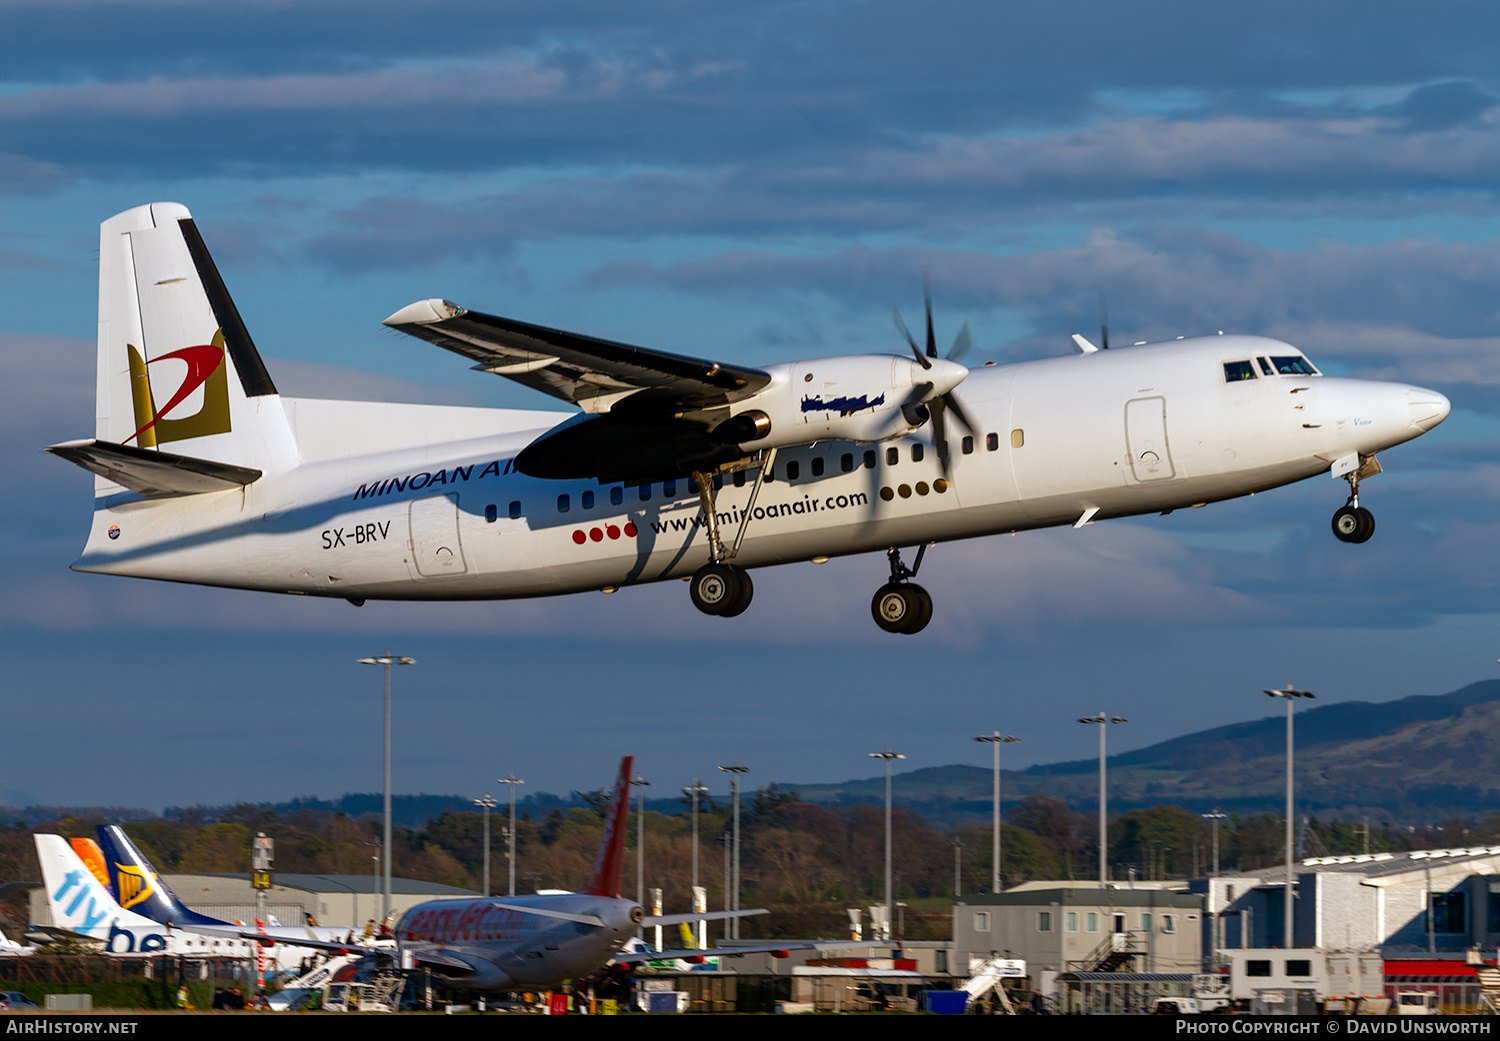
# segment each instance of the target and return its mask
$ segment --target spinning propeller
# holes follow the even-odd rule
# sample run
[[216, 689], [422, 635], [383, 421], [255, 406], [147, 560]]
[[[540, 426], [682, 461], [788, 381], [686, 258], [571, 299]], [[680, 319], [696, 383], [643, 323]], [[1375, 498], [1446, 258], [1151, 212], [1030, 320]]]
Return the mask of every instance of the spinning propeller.
[[[951, 450], [947, 443], [945, 413], [951, 409], [957, 419], [972, 433], [978, 433], [978, 429], [966, 413], [953, 391], [935, 395], [925, 403], [930, 410], [935, 443], [945, 477], [951, 477]], [[895, 326], [907, 341], [917, 360], [924, 369], [932, 369], [932, 360], [938, 358], [933, 322], [930, 272], [924, 269], [923, 276], [926, 329], [926, 354], [921, 350], [902, 319], [898, 309], [893, 307], [892, 315]], [[973, 339], [969, 324], [965, 322], [946, 355], [948, 361], [956, 362], [972, 348]]]

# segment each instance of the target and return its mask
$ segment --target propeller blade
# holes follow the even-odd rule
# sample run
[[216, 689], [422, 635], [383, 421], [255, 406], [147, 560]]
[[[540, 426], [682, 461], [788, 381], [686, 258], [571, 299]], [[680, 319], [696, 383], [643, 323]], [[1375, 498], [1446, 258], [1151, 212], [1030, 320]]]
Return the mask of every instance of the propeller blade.
[[929, 358], [938, 358], [934, 332], [931, 290], [930, 269], [924, 268], [923, 273], [924, 297], [926, 321], [926, 352]]
[[946, 406], [952, 410], [960, 422], [973, 434], [977, 434], [980, 430], [965, 411], [954, 393], [951, 392], [942, 396]]
[[901, 317], [897, 308], [893, 306], [892, 315], [893, 321], [896, 327], [909, 344], [914, 354], [925, 370], [931, 368], [931, 364], [923, 355], [918, 345], [910, 333]]
[[945, 478], [949, 476], [950, 462], [950, 451], [946, 450], [945, 395], [941, 395], [932, 399], [928, 404], [931, 414], [932, 427], [934, 440], [934, 449], [938, 454]]
[[973, 338], [969, 324], [966, 321], [956, 337], [947, 355], [948, 360], [957, 362], [973, 347]]

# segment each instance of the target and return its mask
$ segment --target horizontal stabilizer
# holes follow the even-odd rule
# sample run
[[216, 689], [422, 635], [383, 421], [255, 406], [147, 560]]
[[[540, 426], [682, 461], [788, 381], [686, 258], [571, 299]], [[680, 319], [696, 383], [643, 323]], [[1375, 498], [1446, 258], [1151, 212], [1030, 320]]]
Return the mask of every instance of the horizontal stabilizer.
[[228, 490], [249, 485], [262, 476], [261, 470], [92, 439], [50, 445], [47, 450], [146, 498], [158, 498]]

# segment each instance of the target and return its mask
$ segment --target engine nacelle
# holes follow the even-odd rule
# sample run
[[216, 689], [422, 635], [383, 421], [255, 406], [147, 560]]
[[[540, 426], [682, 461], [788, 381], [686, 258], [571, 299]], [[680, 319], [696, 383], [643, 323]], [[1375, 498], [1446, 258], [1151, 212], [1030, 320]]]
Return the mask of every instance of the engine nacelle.
[[710, 433], [717, 442], [737, 444], [748, 451], [771, 447], [788, 447], [826, 440], [876, 442], [907, 436], [927, 421], [928, 413], [922, 403], [953, 389], [966, 377], [968, 370], [955, 362], [935, 358], [926, 369], [914, 358], [893, 355], [865, 355], [828, 358], [767, 367], [773, 381], [762, 392], [732, 405], [730, 418], [717, 424]]

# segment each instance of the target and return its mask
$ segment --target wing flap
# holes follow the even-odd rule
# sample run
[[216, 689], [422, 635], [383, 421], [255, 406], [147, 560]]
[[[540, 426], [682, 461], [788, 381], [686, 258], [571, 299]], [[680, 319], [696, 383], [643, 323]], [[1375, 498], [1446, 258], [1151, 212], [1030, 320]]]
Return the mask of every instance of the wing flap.
[[479, 370], [498, 374], [593, 412], [606, 412], [622, 399], [667, 410], [711, 408], [750, 396], [769, 384], [771, 377], [764, 371], [663, 352], [468, 310], [439, 298], [411, 303], [386, 319], [383, 324], [471, 359]]
[[158, 498], [221, 491], [249, 485], [263, 475], [261, 470], [92, 439], [50, 445], [46, 450], [147, 498]]

